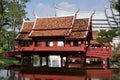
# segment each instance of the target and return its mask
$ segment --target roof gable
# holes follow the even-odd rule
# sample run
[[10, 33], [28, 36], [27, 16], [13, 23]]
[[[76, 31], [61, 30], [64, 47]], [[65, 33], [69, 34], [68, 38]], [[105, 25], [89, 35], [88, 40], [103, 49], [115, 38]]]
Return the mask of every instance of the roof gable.
[[77, 31], [88, 30], [88, 24], [89, 18], [85, 18], [83, 19], [76, 19], [74, 22], [73, 27], [73, 31]]
[[23, 22], [20, 32], [16, 37], [15, 39], [20, 40], [31, 40], [33, 39], [28, 37], [30, 32], [31, 32], [34, 24], [34, 22], [24, 21], [26, 22]]
[[87, 24], [89, 24], [89, 18], [85, 18], [81, 19], [76, 19], [74, 22], [73, 27], [69, 36], [70, 37], [65, 38], [68, 39], [83, 39], [87, 38], [89, 31], [89, 27], [91, 27]]
[[32, 30], [34, 23], [34, 22], [25, 21], [24, 23], [23, 21], [22, 27], [20, 31], [21, 32], [30, 32]]

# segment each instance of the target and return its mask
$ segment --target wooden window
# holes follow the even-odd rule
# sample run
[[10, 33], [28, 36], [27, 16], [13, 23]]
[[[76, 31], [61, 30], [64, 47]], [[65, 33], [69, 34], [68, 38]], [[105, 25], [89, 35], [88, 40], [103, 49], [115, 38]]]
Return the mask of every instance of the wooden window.
[[53, 45], [53, 41], [46, 41], [46, 46], [48, 47], [52, 47]]
[[57, 46], [64, 46], [64, 41], [58, 41], [57, 44]]
[[25, 41], [25, 46], [30, 46], [31, 44], [31, 42], [29, 41]]
[[70, 45], [73, 46], [78, 46], [79, 45], [77, 40], [73, 41], [72, 41]]
[[37, 41], [35, 41], [35, 47], [41, 46], [41, 42]]
[[31, 44], [31, 42], [29, 41], [20, 41], [20, 45], [23, 46], [30, 46]]

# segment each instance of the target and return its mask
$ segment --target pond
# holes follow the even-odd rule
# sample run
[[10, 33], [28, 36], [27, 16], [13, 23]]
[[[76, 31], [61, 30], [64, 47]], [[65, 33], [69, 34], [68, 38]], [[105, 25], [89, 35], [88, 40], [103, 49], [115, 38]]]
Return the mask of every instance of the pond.
[[[9, 66], [5, 68], [0, 71], [0, 80], [120, 80], [120, 70], [116, 68], [110, 68], [108, 69], [100, 67], [102, 65], [89, 65], [89, 68], [87, 65], [87, 67], [79, 63], [77, 63], [69, 64], [69, 67], [55, 67], [57, 66], [49, 67], [44, 66], [42, 67], [38, 66], [39, 62], [37, 61], [39, 61], [36, 57], [35, 59], [34, 64], [19, 65], [15, 65]], [[54, 65], [58, 63], [57, 62], [55, 63], [54, 61]], [[45, 63], [42, 64], [45, 65]]]

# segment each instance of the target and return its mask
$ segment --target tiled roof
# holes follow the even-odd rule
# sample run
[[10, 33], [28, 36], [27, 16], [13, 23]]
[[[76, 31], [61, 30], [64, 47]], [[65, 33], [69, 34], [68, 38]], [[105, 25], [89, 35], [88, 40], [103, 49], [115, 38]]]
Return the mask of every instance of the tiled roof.
[[43, 37], [42, 36], [46, 37], [55, 36], [65, 36], [63, 37], [67, 36], [67, 33], [65, 33], [69, 31], [69, 29], [65, 29], [63, 30], [47, 30], [35, 31], [32, 33], [30, 37], [41, 37], [39, 36]]
[[87, 37], [88, 33], [88, 29], [89, 25], [88, 27], [89, 19], [90, 18], [85, 18], [83, 19], [76, 19], [73, 25], [73, 28], [71, 34], [70, 33], [69, 37], [65, 38], [68, 39], [85, 39]]
[[26, 22], [23, 22], [20, 32], [17, 36], [16, 39], [19, 40], [31, 40], [33, 39], [28, 37], [28, 36], [31, 31], [34, 24], [34, 22], [24, 21]]
[[71, 27], [73, 19], [73, 16], [68, 16], [66, 17], [61, 17], [47, 18], [37, 18], [35, 24], [33, 28], [33, 30], [30, 34], [29, 37], [39, 37], [54, 36], [67, 36], [67, 34], [69, 30]]
[[72, 20], [73, 20], [73, 16], [69, 16], [65, 17], [61, 17], [47, 18], [37, 18], [34, 28], [35, 29], [56, 29], [67, 28], [71, 28]]
[[[89, 25], [88, 27], [89, 22], [89, 18], [79, 19], [72, 20], [74, 19], [73, 16], [65, 16], [67, 17], [62, 17], [46, 18], [37, 18], [35, 22], [24, 22], [22, 26], [21, 30], [19, 34], [16, 38], [16, 39], [21, 40], [30, 40], [34, 37], [54, 37], [52, 36], [56, 37], [58, 36], [65, 37], [65, 39], [83, 39], [87, 38], [89, 31], [88, 29]], [[73, 22], [73, 26], [72, 24]]]
[[72, 32], [70, 36], [68, 37], [65, 38], [67, 39], [85, 39], [88, 32], [89, 31], [83, 31], [81, 32]]
[[31, 40], [33, 39], [28, 37], [29, 33], [21, 33], [23, 34], [19, 33], [16, 38], [18, 40]]
[[22, 27], [20, 31], [21, 32], [30, 32], [32, 30], [34, 23], [34, 22], [25, 21], [24, 23], [23, 21]]
[[88, 26], [88, 24], [89, 18], [85, 18], [83, 19], [76, 19], [73, 26], [73, 31], [76, 31], [87, 30]]

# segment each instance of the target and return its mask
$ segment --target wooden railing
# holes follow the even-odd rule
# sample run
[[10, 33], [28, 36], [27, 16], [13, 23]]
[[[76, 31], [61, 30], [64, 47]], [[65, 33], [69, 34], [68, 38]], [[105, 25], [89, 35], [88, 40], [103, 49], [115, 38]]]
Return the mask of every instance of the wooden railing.
[[112, 54], [112, 50], [111, 47], [89, 47], [87, 50], [86, 56], [87, 55], [88, 56], [92, 56], [105, 57], [111, 57], [112, 56], [111, 52]]

